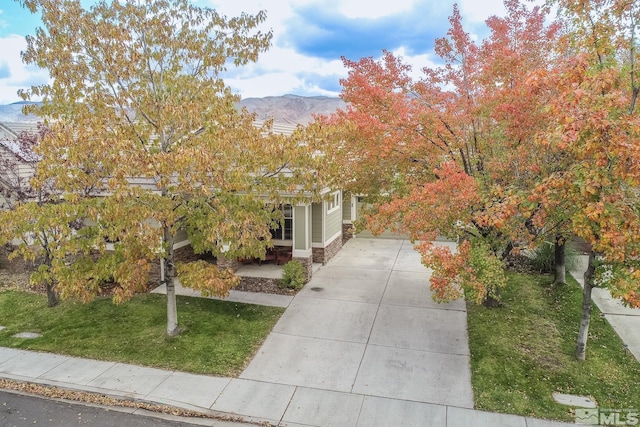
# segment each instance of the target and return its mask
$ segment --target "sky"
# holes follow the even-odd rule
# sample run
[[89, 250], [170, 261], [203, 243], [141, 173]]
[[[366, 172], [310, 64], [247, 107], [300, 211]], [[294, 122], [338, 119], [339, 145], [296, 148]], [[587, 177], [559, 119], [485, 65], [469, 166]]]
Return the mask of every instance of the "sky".
[[[434, 40], [445, 35], [448, 28], [448, 17], [452, 13], [454, 1], [444, 0], [192, 0], [195, 4], [211, 7], [228, 16], [236, 16], [243, 12], [254, 14], [261, 10], [267, 11], [267, 19], [261, 29], [272, 30], [274, 35], [271, 48], [255, 63], [227, 72], [224, 76], [225, 83], [243, 97], [261, 97], [291, 94], [306, 96], [338, 96], [341, 90], [339, 80], [347, 75], [340, 57], [355, 60], [365, 57], [380, 58], [383, 49], [396, 53], [412, 66], [415, 73], [424, 67], [436, 64], [433, 49]], [[25, 35], [34, 34], [41, 22], [39, 17], [20, 7], [16, 0], [0, 0], [0, 105], [21, 101], [16, 91], [49, 81], [48, 71], [32, 66], [24, 66], [19, 53], [26, 48]], [[473, 36], [482, 39], [486, 34], [485, 21], [490, 15], [504, 15], [502, 0], [457, 0], [465, 27]], [[81, 0], [86, 7], [94, 0]]]

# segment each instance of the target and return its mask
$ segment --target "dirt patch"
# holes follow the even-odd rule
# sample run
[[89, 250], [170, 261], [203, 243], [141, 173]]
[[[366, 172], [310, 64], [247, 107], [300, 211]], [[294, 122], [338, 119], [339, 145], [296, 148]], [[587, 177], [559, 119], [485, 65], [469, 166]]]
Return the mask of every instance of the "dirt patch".
[[524, 255], [520, 254], [511, 254], [506, 258], [505, 262], [505, 266], [508, 270], [516, 272], [528, 274], [531, 273], [540, 273], [532, 266], [530, 258]]
[[[280, 288], [278, 279], [259, 278], [251, 277], [242, 277], [239, 285], [233, 289], [237, 290], [251, 292], [276, 294], [281, 295], [288, 295], [292, 296], [296, 294], [298, 290]], [[31, 272], [12, 272], [4, 269], [0, 269], [0, 289], [17, 289], [28, 292], [42, 294], [46, 294], [46, 290], [44, 286], [32, 285], [30, 281]], [[117, 283], [110, 282], [102, 284], [98, 296], [112, 296], [114, 289], [118, 286]], [[158, 282], [154, 283], [149, 282], [147, 292], [158, 286]]]
[[533, 323], [529, 327], [525, 327], [521, 332], [519, 336], [520, 340], [516, 345], [523, 356], [532, 360], [534, 364], [552, 372], [558, 371], [564, 365], [570, 362], [569, 357], [558, 350], [561, 346], [562, 339], [557, 328], [552, 322], [541, 317], [537, 317]]
[[251, 292], [266, 293], [284, 295], [295, 295], [298, 290], [288, 289], [284, 289], [279, 286], [279, 279], [248, 277], [241, 277], [241, 281], [239, 285], [234, 288], [235, 290]]

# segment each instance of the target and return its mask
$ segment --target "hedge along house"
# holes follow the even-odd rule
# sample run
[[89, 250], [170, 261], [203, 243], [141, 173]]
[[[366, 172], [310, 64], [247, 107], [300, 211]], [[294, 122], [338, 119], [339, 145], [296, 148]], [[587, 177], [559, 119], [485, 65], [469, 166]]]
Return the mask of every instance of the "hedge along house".
[[[283, 264], [292, 259], [300, 261], [307, 270], [307, 278], [312, 277], [312, 263], [325, 264], [340, 250], [344, 241], [351, 237], [350, 230], [356, 217], [356, 199], [339, 191], [326, 188], [321, 193], [322, 201], [311, 201], [294, 204], [285, 204], [281, 206], [284, 219], [279, 228], [272, 230], [272, 241], [274, 248], [266, 253], [263, 261]], [[21, 132], [36, 132], [38, 128], [36, 123], [28, 122], [8, 123], [0, 123], [0, 153], [11, 160], [16, 165], [15, 172], [24, 185], [28, 186], [29, 180], [34, 174], [37, 157], [31, 152], [22, 152], [16, 141]], [[174, 240], [174, 252], [176, 260], [190, 261], [200, 257], [192, 251], [186, 231], [179, 231]], [[252, 262], [257, 260], [229, 259], [218, 258], [218, 266], [231, 268], [236, 272], [245, 262]], [[272, 132], [291, 136], [297, 125], [274, 122]], [[129, 178], [131, 185], [138, 186], [153, 191], [155, 187], [152, 181], [147, 178]], [[256, 121], [256, 126], [261, 126], [264, 122]], [[4, 186], [6, 190], [12, 187]]]

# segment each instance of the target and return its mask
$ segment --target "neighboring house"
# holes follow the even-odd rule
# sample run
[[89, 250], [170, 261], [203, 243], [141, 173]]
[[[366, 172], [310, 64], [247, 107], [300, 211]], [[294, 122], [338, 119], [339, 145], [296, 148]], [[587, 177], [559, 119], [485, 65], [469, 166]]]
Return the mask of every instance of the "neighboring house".
[[[311, 263], [326, 263], [341, 249], [343, 242], [352, 236], [350, 231], [359, 211], [359, 198], [343, 193], [339, 190], [331, 190], [327, 188], [323, 192], [324, 199], [319, 202], [311, 201], [294, 205], [283, 205], [284, 222], [280, 228], [272, 231], [273, 243], [276, 250], [291, 258], [300, 260], [311, 275]], [[17, 165], [15, 172], [18, 179], [27, 185], [30, 177], [33, 176], [37, 159], [33, 153], [25, 153], [16, 142], [19, 134], [24, 131], [36, 132], [38, 126], [34, 123], [6, 123], [0, 123], [0, 148], [3, 158], [11, 159], [13, 164]], [[186, 232], [179, 232], [175, 239], [174, 249], [178, 259], [188, 259], [194, 257]], [[289, 135], [295, 131], [296, 125], [285, 123], [274, 123], [272, 132]], [[220, 260], [219, 265], [236, 269], [240, 265], [238, 260]], [[131, 184], [145, 187], [154, 185], [148, 180], [132, 178]], [[0, 198], [0, 204], [5, 201]], [[0, 186], [5, 185], [0, 181]], [[255, 125], [261, 125], [260, 121]], [[8, 184], [5, 188], [11, 188]]]
[[20, 134], [24, 132], [35, 133], [39, 132], [37, 123], [27, 122], [0, 123], [0, 209], [6, 209], [18, 198], [17, 191], [28, 193], [30, 189], [30, 185], [29, 181], [35, 172], [35, 165], [37, 161], [37, 156], [31, 151], [22, 146], [18, 141]]

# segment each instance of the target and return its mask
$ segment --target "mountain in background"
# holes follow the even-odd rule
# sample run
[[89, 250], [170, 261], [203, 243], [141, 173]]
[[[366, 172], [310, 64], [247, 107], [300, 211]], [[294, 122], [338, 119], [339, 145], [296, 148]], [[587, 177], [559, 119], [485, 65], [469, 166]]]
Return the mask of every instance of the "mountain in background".
[[312, 121], [314, 114], [328, 115], [335, 112], [338, 109], [344, 109], [346, 105], [342, 99], [322, 96], [306, 97], [288, 94], [283, 96], [273, 96], [262, 98], [247, 98], [240, 101], [239, 105], [256, 114], [258, 119], [269, 119], [273, 118], [275, 122], [283, 122], [293, 124], [306, 124]]
[[27, 104], [31, 104], [32, 102], [23, 101], [5, 105], [0, 105], [0, 122], [36, 122], [40, 121], [38, 116], [32, 115], [24, 115], [22, 112], [22, 108]]
[[[274, 121], [295, 124], [306, 124], [312, 121], [314, 114], [329, 115], [339, 109], [345, 109], [345, 104], [342, 99], [322, 96], [306, 97], [288, 94], [283, 96], [273, 96], [262, 98], [250, 98], [242, 99], [238, 105], [257, 115], [257, 119], [274, 119]], [[18, 102], [12, 104], [0, 105], [0, 122], [35, 122], [39, 121], [37, 116], [22, 114], [22, 108], [26, 102]]]

